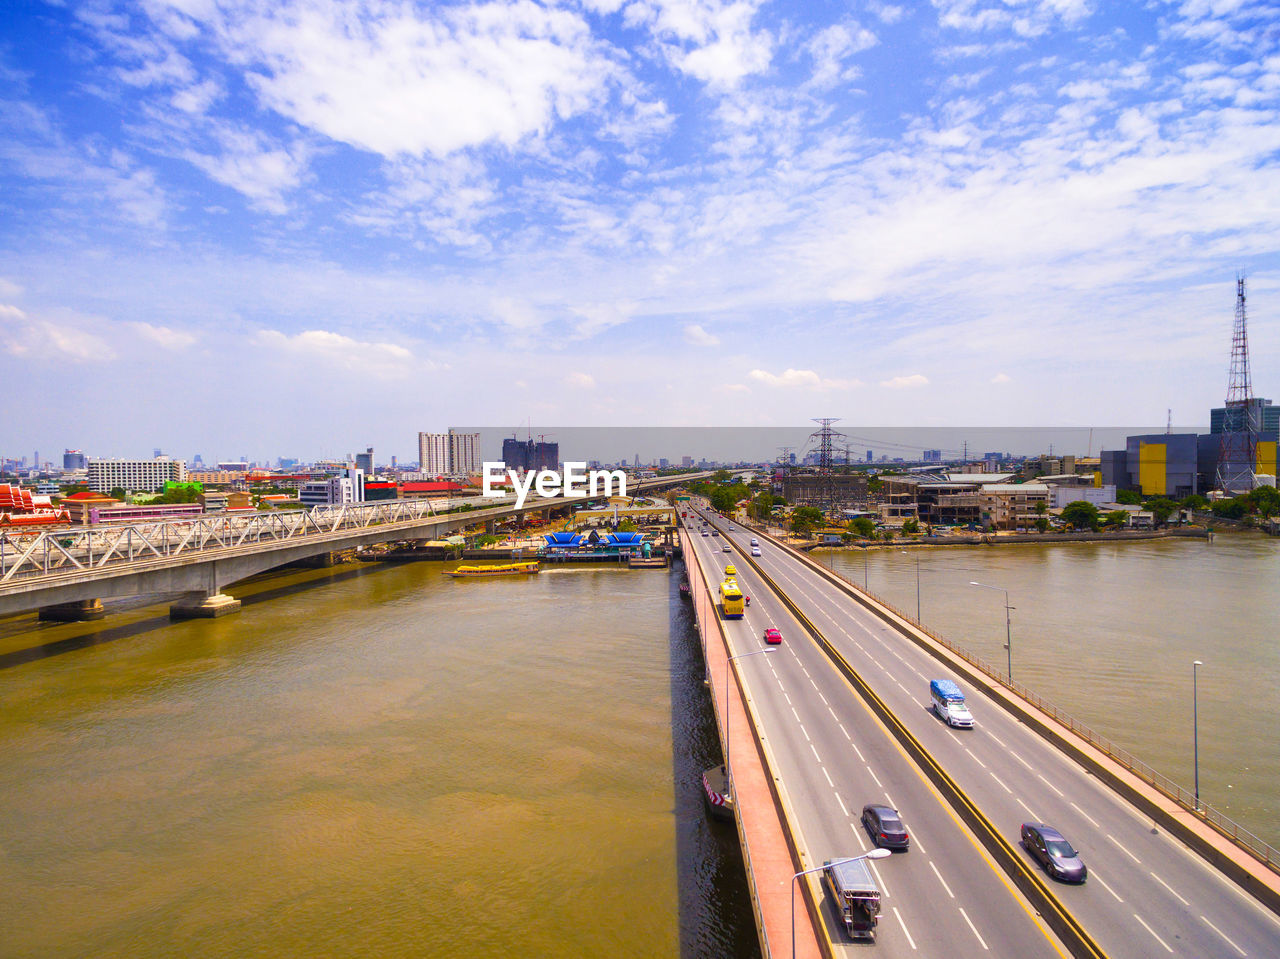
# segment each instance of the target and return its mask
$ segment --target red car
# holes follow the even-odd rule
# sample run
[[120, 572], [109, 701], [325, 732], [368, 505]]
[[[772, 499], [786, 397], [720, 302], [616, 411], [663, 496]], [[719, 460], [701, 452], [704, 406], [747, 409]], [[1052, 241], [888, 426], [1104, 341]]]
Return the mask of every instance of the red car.
[[777, 645], [782, 643], [782, 636], [779, 630], [775, 627], [770, 627], [765, 630], [763, 638], [765, 643], [771, 645]]

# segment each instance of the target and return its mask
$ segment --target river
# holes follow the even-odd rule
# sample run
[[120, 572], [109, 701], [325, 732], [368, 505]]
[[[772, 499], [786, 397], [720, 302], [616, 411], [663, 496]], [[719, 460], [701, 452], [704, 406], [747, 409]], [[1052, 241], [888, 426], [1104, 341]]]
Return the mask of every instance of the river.
[[30, 615], [0, 622], [0, 902], [0, 954], [7, 957], [334, 956], [420, 957], [757, 956], [758, 950], [733, 827], [706, 821], [698, 774], [719, 759], [695, 637], [673, 577], [661, 571], [555, 569], [521, 579], [470, 581], [445, 578], [437, 562], [277, 573], [238, 585], [243, 609], [219, 620], [170, 623], [164, 606], [131, 604], [96, 624], [37, 624]]

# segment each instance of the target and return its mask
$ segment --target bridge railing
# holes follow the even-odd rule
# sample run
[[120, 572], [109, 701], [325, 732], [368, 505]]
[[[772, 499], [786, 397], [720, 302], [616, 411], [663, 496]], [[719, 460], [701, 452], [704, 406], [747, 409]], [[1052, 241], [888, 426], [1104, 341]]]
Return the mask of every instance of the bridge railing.
[[[1013, 680], [997, 666], [919, 622], [913, 616], [835, 570], [808, 557], [829, 574], [841, 580], [855, 591], [865, 595], [982, 672], [988, 677], [1053, 718], [1143, 781], [1191, 812], [1201, 817], [1273, 870], [1280, 871], [1280, 851], [1201, 799], [1197, 800], [1193, 791], [1177, 783], [1148, 764], [1023, 684]], [[768, 530], [750, 523], [744, 523], [776, 539]]]
[[79, 570], [90, 571], [152, 558], [294, 540], [381, 525], [404, 524], [464, 516], [478, 522], [504, 514], [508, 501], [496, 501], [493, 507], [455, 512], [438, 512], [430, 500], [398, 501], [384, 503], [320, 506], [307, 510], [250, 513], [241, 515], [216, 514], [189, 518], [177, 518], [125, 525], [95, 525], [34, 532], [0, 531], [0, 583]]

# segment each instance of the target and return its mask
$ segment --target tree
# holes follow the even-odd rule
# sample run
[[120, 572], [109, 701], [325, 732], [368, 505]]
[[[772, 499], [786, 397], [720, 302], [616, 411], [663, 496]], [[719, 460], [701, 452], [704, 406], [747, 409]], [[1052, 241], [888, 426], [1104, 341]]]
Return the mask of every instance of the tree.
[[880, 537], [886, 542], [891, 542], [894, 538], [894, 534], [891, 528], [885, 527], [880, 533]]
[[629, 519], [624, 519], [619, 522], [617, 529], [618, 532], [638, 532], [638, 527], [635, 522]]
[[807, 506], [800, 506], [793, 511], [791, 520], [792, 530], [799, 535], [807, 535], [815, 527], [824, 522], [824, 516], [821, 510], [815, 507]]
[[763, 522], [767, 522], [771, 519], [775, 500], [772, 494], [768, 492], [761, 492], [756, 495], [752, 501], [751, 506], [751, 514], [754, 518]]
[[1138, 491], [1125, 489], [1122, 489], [1117, 491], [1117, 502], [1122, 505], [1141, 505], [1142, 501], [1141, 495]]
[[1169, 517], [1177, 508], [1177, 504], [1165, 497], [1157, 497], [1147, 501], [1145, 508], [1153, 513], [1154, 519], [1157, 525], [1164, 525], [1167, 521]]
[[731, 475], [729, 471], [721, 468], [713, 473], [712, 480], [715, 483], [727, 483], [731, 479]]
[[1246, 497], [1240, 496], [1220, 500], [1212, 503], [1210, 509], [1214, 516], [1226, 519], [1237, 520], [1241, 519], [1248, 513], [1248, 501]]
[[1084, 529], [1097, 530], [1099, 522], [1099, 511], [1096, 505], [1083, 500], [1070, 502], [1063, 508], [1062, 519], [1075, 529], [1080, 530]]
[[1048, 531], [1050, 527], [1050, 520], [1045, 516], [1039, 516], [1034, 521], [1034, 525], [1038, 532], [1043, 533]]
[[902, 528], [902, 532], [907, 535], [913, 535], [919, 532], [919, 524], [917, 520], [913, 518], [907, 518], [903, 523]]
[[868, 479], [868, 493], [877, 493], [881, 491], [883, 487], [883, 482], [879, 476], [870, 476]]
[[1127, 511], [1121, 510], [1115, 510], [1107, 513], [1103, 519], [1104, 528], [1113, 529], [1124, 527], [1127, 523], [1129, 515]]
[[1037, 515], [1042, 517], [1046, 515], [1048, 511], [1047, 502], [1042, 500], [1035, 503], [1034, 507], [1034, 511]]
[[111, 490], [109, 495], [113, 498], [124, 501], [127, 497], [127, 491], [121, 487], [113, 487]]
[[1209, 502], [1207, 498], [1199, 494], [1192, 494], [1179, 501], [1179, 506], [1184, 509], [1197, 510], [1203, 510], [1209, 507]]
[[1275, 487], [1267, 486], [1258, 486], [1247, 495], [1251, 507], [1263, 517], [1268, 518], [1280, 511], [1280, 492]]
[[869, 517], [858, 517], [852, 521], [851, 526], [854, 532], [860, 537], [864, 539], [870, 539], [875, 537], [875, 524]]

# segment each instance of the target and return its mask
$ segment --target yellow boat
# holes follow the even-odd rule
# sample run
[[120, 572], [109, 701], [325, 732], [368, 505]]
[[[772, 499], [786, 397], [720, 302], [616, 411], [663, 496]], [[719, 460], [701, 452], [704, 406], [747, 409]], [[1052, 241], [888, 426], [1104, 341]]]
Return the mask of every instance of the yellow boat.
[[470, 577], [480, 577], [504, 575], [531, 574], [539, 572], [539, 563], [535, 561], [486, 566], [460, 566], [450, 571], [445, 571], [446, 575], [459, 578]]

